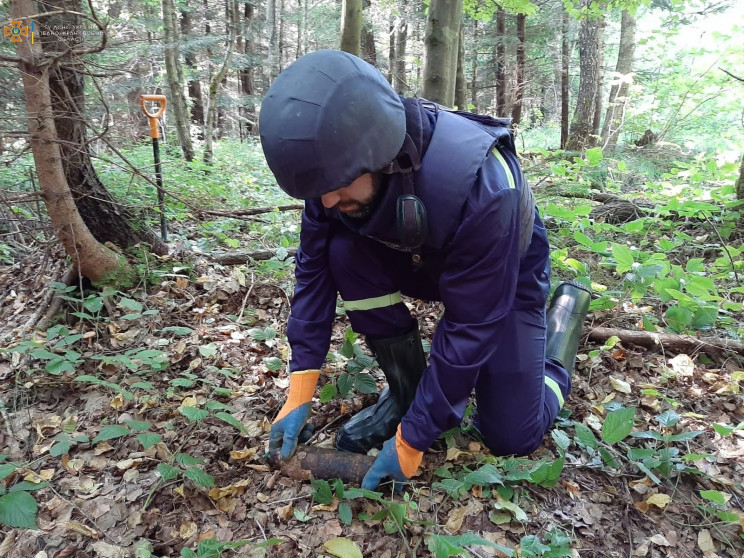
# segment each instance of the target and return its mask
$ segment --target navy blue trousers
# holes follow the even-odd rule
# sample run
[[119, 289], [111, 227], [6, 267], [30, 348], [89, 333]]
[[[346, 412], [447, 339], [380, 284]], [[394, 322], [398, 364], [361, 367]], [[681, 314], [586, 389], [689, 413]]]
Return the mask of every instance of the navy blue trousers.
[[[502, 339], [489, 364], [479, 371], [475, 389], [478, 413], [477, 425], [489, 449], [496, 455], [527, 455], [536, 449], [553, 423], [571, 388], [569, 372], [552, 360], [545, 358], [546, 327], [545, 308], [512, 309], [504, 318], [507, 322], [503, 330], [508, 338]], [[354, 331], [374, 339], [393, 337], [409, 331], [416, 323], [404, 302], [391, 294], [399, 292], [413, 298], [429, 301], [440, 300], [436, 262], [430, 267], [426, 259], [423, 267], [414, 271], [409, 254], [390, 248], [379, 242], [338, 228], [330, 240], [329, 259], [333, 278], [340, 295], [347, 305], [347, 313]], [[378, 303], [356, 305], [356, 301], [370, 301]], [[463, 413], [466, 402], [462, 402]]]

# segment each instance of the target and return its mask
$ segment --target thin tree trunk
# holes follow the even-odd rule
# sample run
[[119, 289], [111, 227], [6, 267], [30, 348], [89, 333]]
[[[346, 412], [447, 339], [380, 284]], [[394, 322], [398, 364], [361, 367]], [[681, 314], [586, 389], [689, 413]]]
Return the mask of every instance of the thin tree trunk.
[[461, 23], [458, 44], [458, 52], [455, 89], [454, 105], [460, 110], [467, 110], [467, 82], [465, 76], [465, 59], [464, 36], [465, 27], [463, 22]]
[[[39, 184], [51, 223], [73, 264], [81, 274], [95, 282], [116, 280], [119, 286], [128, 286], [134, 278], [132, 270], [124, 258], [97, 241], [85, 224], [78, 210], [64, 172], [52, 107], [51, 92], [49, 86], [49, 61], [45, 59], [41, 44], [23, 40], [18, 44], [17, 51], [20, 58], [19, 68], [24, 89], [29, 137]], [[28, 20], [31, 16], [37, 17], [33, 0], [11, 0], [12, 17], [17, 20]]]
[[430, 4], [424, 43], [425, 47], [423, 75], [423, 96], [432, 101], [449, 107], [454, 104], [459, 36], [462, 19], [463, 0], [431, 0]]
[[227, 72], [235, 47], [236, 26], [235, 22], [237, 6], [233, 0], [228, 0], [226, 4], [226, 23], [228, 35], [224, 59], [220, 68], [212, 78], [210, 83], [208, 97], [205, 131], [205, 140], [204, 163], [208, 165], [212, 165], [213, 155], [213, 140], [214, 128], [217, 112], [217, 100], [219, 89]]
[[614, 150], [617, 144], [619, 132], [623, 122], [628, 100], [629, 87], [632, 82], [632, 67], [635, 48], [635, 39], [636, 19], [628, 10], [622, 12], [620, 43], [616, 67], [611, 86], [602, 134], [605, 149], [609, 151]]
[[393, 85], [396, 54], [395, 56], [395, 37], [396, 21], [392, 11], [389, 16], [388, 27], [388, 36], [389, 40], [388, 47], [388, 66], [387, 79], [390, 84]]
[[[579, 37], [580, 49], [580, 83], [576, 106], [566, 146], [566, 150], [577, 151], [588, 147], [592, 129], [596, 96], [599, 66], [598, 51], [598, 22], [596, 18], [588, 17], [581, 22]], [[592, 0], [582, 0], [582, 6], [587, 7]]]
[[605, 35], [606, 20], [603, 15], [598, 21], [598, 67], [594, 107], [594, 111], [591, 134], [589, 144], [593, 146], [599, 142], [600, 138], [600, 129], [603, 105], [603, 89], [605, 72], [604, 67]]
[[268, 80], [270, 84], [277, 74], [276, 70], [277, 66], [277, 49], [278, 41], [276, 29], [277, 28], [276, 5], [277, 0], [267, 0], [266, 17], [266, 27], [268, 35], [268, 47], [267, 60]]
[[505, 11], [500, 7], [496, 14], [496, 70], [495, 74], [496, 98], [496, 113], [500, 118], [507, 115], [506, 103], [506, 24]]
[[190, 135], [189, 118], [187, 112], [187, 105], [184, 93], [184, 82], [182, 66], [180, 60], [179, 37], [176, 12], [175, 11], [174, 0], [162, 0], [163, 18], [163, 25], [165, 44], [164, 53], [167, 78], [170, 94], [169, 105], [175, 121], [176, 128], [184, 157], [188, 161], [192, 161], [194, 157], [194, 151]]
[[561, 53], [561, 134], [560, 145], [561, 149], [565, 149], [568, 138], [569, 130], [569, 100], [570, 93], [569, 82], [570, 60], [569, 23], [569, 16], [568, 11], [563, 7], [562, 24]]
[[[204, 107], [202, 99], [201, 83], [198, 78], [189, 80], [187, 85], [189, 97], [191, 101], [191, 122], [201, 130], [204, 124]], [[188, 37], [193, 33], [192, 18], [192, 13], [191, 8], [180, 8], [181, 37]], [[188, 49], [184, 55], [184, 59], [186, 66], [192, 74], [197, 74], [198, 70], [197, 58], [192, 49]]]
[[478, 75], [478, 39], [479, 41], [478, 32], [478, 21], [477, 19], [473, 21], [473, 52], [471, 58], [472, 69], [471, 72], [471, 86], [470, 90], [471, 94], [471, 104], [473, 108], [472, 110], [477, 113], [478, 111], [477, 85]]
[[[240, 118], [240, 136], [241, 140], [252, 134], [255, 127], [255, 118], [254, 113], [255, 107], [251, 99], [254, 94], [253, 69], [251, 62], [246, 61], [238, 73], [240, 87], [240, 91], [242, 96], [241, 105], [239, 110]], [[239, 39], [242, 43], [242, 49], [239, 49], [246, 55], [245, 59], [249, 60], [253, 52], [253, 41], [243, 36], [252, 37], [252, 33], [254, 10], [253, 6], [250, 2], [246, 2], [244, 6], [244, 15], [243, 31]]]
[[744, 154], [742, 158], [739, 171], [739, 176], [735, 184], [735, 190], [737, 197], [737, 199], [742, 200], [744, 199]]
[[525, 84], [524, 80], [526, 60], [525, 53], [526, 31], [526, 16], [523, 14], [518, 14], [516, 19], [517, 31], [516, 64], [516, 81], [514, 90], [515, 92], [514, 101], [512, 107], [512, 124], [517, 127], [521, 122]]
[[374, 34], [372, 26], [368, 21], [364, 20], [362, 25], [361, 46], [360, 44], [362, 58], [373, 66], [377, 66], [377, 53]]
[[279, 4], [278, 17], [278, 61], [279, 65], [278, 69], [280, 73], [284, 67], [284, 61], [286, 60], [285, 43], [285, 19], [284, 15], [285, 9], [285, 0], [280, 0]]
[[359, 56], [360, 54], [362, 19], [362, 0], [343, 0], [342, 5], [342, 12], [340, 36], [340, 50]]
[[408, 88], [406, 76], [406, 61], [408, 41], [408, 32], [409, 26], [408, 22], [398, 19], [397, 28], [395, 36], [395, 53], [394, 88], [398, 93], [402, 95], [406, 92]]

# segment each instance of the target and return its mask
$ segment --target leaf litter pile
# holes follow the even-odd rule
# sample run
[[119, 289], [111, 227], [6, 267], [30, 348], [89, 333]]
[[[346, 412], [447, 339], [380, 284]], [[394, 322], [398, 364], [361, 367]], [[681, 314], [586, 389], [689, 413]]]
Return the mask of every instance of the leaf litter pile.
[[[528, 458], [492, 458], [466, 420], [461, 429], [448, 433], [426, 454], [422, 467], [402, 495], [393, 496], [390, 484], [381, 486], [379, 496], [331, 479], [297, 480], [272, 469], [264, 458], [271, 421], [284, 401], [288, 347], [284, 335], [291, 291], [287, 283], [246, 266], [226, 267], [194, 254], [156, 264], [164, 272], [148, 286], [125, 294], [55, 288], [64, 295], [60, 314], [41, 332], [26, 327], [50, 298], [50, 285], [61, 278], [61, 266], [35, 256], [0, 270], [0, 346], [12, 349], [0, 353], [2, 391], [0, 557], [287, 556], [454, 556], [744, 556], [744, 447], [742, 379], [736, 355], [717, 357], [641, 349], [611, 338], [606, 344], [583, 341], [573, 390], [561, 419], [539, 450]], [[314, 402], [312, 445], [331, 448], [337, 428], [353, 413], [375, 401], [375, 395], [353, 391], [349, 397]], [[329, 362], [320, 383], [332, 386], [349, 365], [340, 353], [349, 323], [338, 313]], [[638, 321], [629, 307], [589, 312], [587, 327]], [[430, 340], [441, 308], [409, 299], [426, 338]], [[374, 366], [370, 371], [382, 386], [382, 375]]]

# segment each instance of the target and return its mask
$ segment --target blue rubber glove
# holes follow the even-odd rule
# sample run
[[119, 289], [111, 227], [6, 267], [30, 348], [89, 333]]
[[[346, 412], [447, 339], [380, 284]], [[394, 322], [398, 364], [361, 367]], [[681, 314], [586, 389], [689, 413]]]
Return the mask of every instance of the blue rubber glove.
[[[396, 436], [388, 440], [383, 446], [375, 461], [366, 474], [362, 482], [362, 488], [368, 490], [376, 490], [381, 480], [386, 477], [398, 483], [405, 483], [416, 472], [423, 458], [423, 453], [409, 445], [402, 437], [401, 429], [399, 424]], [[398, 484], [395, 491], [400, 493], [403, 484]]]
[[311, 413], [311, 402], [320, 373], [319, 370], [305, 370], [291, 373], [287, 400], [274, 421], [270, 432], [269, 451], [271, 453], [281, 449], [280, 456], [282, 460], [288, 460], [295, 452], [299, 439], [308, 440], [310, 429], [306, 427], [306, 423]]
[[281, 449], [281, 459], [286, 461], [294, 454], [301, 434], [311, 413], [311, 402], [303, 404], [291, 411], [283, 418], [273, 423], [270, 432], [269, 453]]

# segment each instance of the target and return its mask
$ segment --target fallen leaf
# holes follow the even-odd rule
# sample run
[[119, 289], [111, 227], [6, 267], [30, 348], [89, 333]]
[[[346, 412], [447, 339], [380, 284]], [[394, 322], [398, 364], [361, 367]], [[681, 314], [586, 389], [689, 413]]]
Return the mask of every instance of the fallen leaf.
[[668, 494], [657, 493], [658, 494], [651, 495], [646, 501], [649, 505], [653, 505], [661, 509], [663, 509], [668, 505], [672, 498]]
[[17, 532], [13, 529], [8, 532], [8, 533], [0, 544], [0, 557], [7, 555], [10, 550], [14, 547], [17, 535]]
[[611, 376], [609, 378], [610, 383], [615, 390], [622, 393], [629, 394], [632, 392], [631, 385], [627, 382], [621, 379]]
[[107, 543], [103, 541], [98, 541], [92, 545], [92, 548], [96, 554], [97, 557], [102, 558], [124, 558], [127, 554], [122, 547], [112, 545]]
[[209, 497], [215, 500], [228, 496], [234, 496], [242, 494], [252, 481], [248, 479], [244, 479], [226, 487], [218, 487], [212, 488], [209, 492]]
[[469, 510], [468, 507], [461, 507], [453, 510], [450, 514], [445, 525], [445, 527], [449, 532], [454, 533], [458, 532], [461, 528], [465, 518], [467, 515]]
[[183, 539], [189, 539], [197, 533], [197, 526], [195, 522], [186, 522], [180, 526], [179, 531], [179, 536]]
[[687, 377], [691, 377], [694, 372], [694, 364], [691, 358], [685, 354], [680, 354], [666, 362], [678, 376]]
[[447, 449], [446, 457], [446, 461], [454, 461], [461, 457], [467, 457], [471, 455], [469, 452], [462, 451], [455, 447], [452, 447]]
[[715, 553], [716, 549], [712, 538], [709, 530], [703, 529], [698, 533], [697, 542], [700, 549], [705, 553]]
[[75, 521], [71, 521], [66, 524], [67, 529], [82, 535], [95, 539], [99, 538], [97, 531], [87, 526]]
[[258, 453], [258, 447], [251, 448], [247, 448], [242, 450], [234, 450], [230, 452], [230, 457], [235, 460], [238, 461], [242, 460], [251, 459]]
[[109, 404], [112, 408], [116, 410], [120, 410], [124, 407], [125, 403], [125, 400], [122, 394], [117, 394], [111, 401]]
[[294, 517], [294, 507], [292, 501], [285, 506], [278, 507], [276, 512], [278, 519], [285, 522]]
[[656, 534], [649, 538], [650, 541], [655, 544], [661, 546], [671, 546], [671, 544], [664, 535], [658, 534]]
[[337, 537], [328, 541], [323, 544], [323, 548], [332, 555], [341, 558], [362, 558], [363, 556], [359, 547], [355, 542], [344, 537]]

